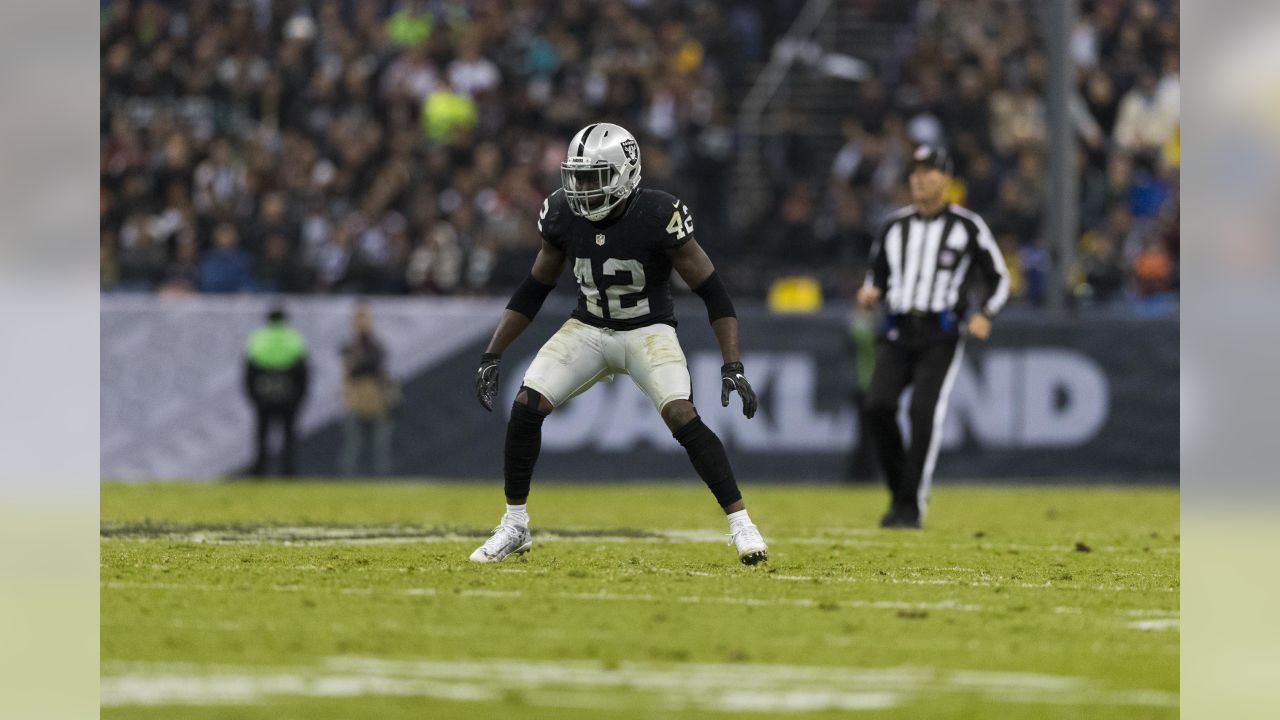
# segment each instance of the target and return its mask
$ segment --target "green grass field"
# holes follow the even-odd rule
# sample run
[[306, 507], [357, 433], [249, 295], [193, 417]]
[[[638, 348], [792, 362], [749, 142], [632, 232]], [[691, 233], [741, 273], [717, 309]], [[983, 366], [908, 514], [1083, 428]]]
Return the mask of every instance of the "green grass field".
[[155, 719], [519, 718], [542, 719], [837, 718], [1174, 718], [1178, 717], [1179, 587], [1179, 515], [1176, 489], [945, 487], [936, 491], [925, 532], [876, 530], [885, 499], [878, 488], [745, 486], [752, 517], [772, 546], [768, 565], [742, 567], [727, 542], [723, 518], [704, 487], [684, 484], [592, 486], [535, 484], [530, 506], [535, 547], [525, 558], [483, 567], [466, 559], [501, 514], [500, 487], [447, 484], [309, 484], [107, 485], [102, 488], [101, 592], [102, 718]]

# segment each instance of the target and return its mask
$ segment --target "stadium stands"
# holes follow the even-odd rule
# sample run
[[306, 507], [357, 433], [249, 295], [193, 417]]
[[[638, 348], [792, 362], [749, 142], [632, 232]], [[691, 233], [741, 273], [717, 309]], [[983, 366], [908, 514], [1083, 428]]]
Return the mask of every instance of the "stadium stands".
[[[960, 170], [954, 196], [988, 217], [1016, 275], [1015, 293], [1028, 305], [1042, 301], [1051, 255], [1039, 235], [1047, 202], [1043, 148], [1047, 119], [1041, 95], [1047, 64], [1032, 3], [986, 0], [905, 4], [860, 0], [849, 5], [869, 18], [891, 17], [904, 28], [870, 80], [848, 83], [858, 110], [845, 123], [846, 144], [832, 156], [815, 152], [801, 112], [771, 138], [768, 151], [785, 178], [760, 221], [731, 237], [733, 130], [737, 104], [803, 3], [630, 1], [502, 2], [283, 0], [164, 2], [105, 2], [101, 27], [101, 277], [103, 290], [170, 293], [251, 291], [383, 294], [505, 294], [524, 274], [538, 241], [533, 221], [545, 193], [559, 185], [558, 162], [571, 132], [594, 119], [616, 120], [638, 134], [644, 154], [645, 181], [689, 199], [700, 231], [739, 293], [763, 299], [774, 278], [800, 273], [818, 277], [829, 297], [847, 293], [859, 279], [876, 218], [901, 201], [903, 151], [915, 140], [945, 142], [954, 149]], [[1170, 296], [1178, 285], [1178, 3], [1085, 1], [1070, 43], [1080, 84], [1071, 119], [1081, 141], [1081, 240], [1071, 283], [1076, 297], [1095, 302]]]

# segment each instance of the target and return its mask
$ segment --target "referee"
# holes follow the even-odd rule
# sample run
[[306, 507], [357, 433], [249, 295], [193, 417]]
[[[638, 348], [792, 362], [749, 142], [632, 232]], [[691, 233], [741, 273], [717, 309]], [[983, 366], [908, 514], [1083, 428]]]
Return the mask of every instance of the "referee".
[[[858, 305], [869, 310], [883, 300], [887, 315], [883, 333], [878, 339], [865, 416], [868, 434], [884, 471], [891, 495], [891, 505], [880, 521], [883, 528], [920, 528], [929, 492], [948, 400], [963, 353], [964, 335], [988, 339], [994, 317], [1008, 298], [1009, 277], [1003, 259], [987, 226], [977, 214], [943, 200], [953, 172], [950, 156], [944, 149], [920, 145], [912, 155], [909, 180], [912, 204], [891, 214], [882, 227], [872, 251], [872, 266], [857, 296]], [[976, 312], [969, 316], [962, 332], [961, 319], [966, 316], [969, 272], [975, 265], [986, 284], [985, 298]], [[897, 421], [899, 397], [908, 385], [914, 386], [909, 410], [911, 445], [906, 448]]]

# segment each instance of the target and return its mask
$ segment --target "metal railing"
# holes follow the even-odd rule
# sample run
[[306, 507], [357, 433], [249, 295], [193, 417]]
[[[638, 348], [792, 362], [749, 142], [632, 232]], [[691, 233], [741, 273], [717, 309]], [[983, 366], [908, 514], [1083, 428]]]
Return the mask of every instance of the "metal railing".
[[739, 133], [744, 137], [758, 137], [762, 117], [785, 79], [797, 57], [796, 47], [813, 37], [832, 4], [831, 0], [809, 0], [798, 15], [791, 27], [773, 48], [770, 60], [759, 76], [744, 100], [740, 112], [738, 123]]

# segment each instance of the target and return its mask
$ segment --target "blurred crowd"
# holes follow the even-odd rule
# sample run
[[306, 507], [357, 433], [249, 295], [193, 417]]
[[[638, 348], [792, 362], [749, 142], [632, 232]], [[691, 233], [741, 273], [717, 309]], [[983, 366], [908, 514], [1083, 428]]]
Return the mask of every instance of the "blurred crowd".
[[[1049, 205], [1045, 97], [1048, 67], [1036, 3], [1013, 0], [934, 0], [919, 3], [898, 51], [873, 79], [858, 84], [854, 115], [844, 124], [845, 143], [829, 166], [832, 187], [826, 207], [813, 187], [805, 184], [782, 199], [782, 227], [768, 230], [786, 245], [818, 244], [815, 254], [848, 256], [857, 268], [872, 240], [866, 220], [910, 202], [903, 179], [905, 160], [915, 142], [949, 146], [957, 163], [951, 198], [982, 214], [992, 229], [1013, 275], [1013, 295], [1035, 306], [1046, 302], [1048, 271], [1059, 259], [1046, 240], [1042, 225]], [[1127, 300], [1160, 304], [1177, 296], [1179, 246], [1179, 10], [1177, 0], [1084, 0], [1068, 42], [1077, 82], [1069, 103], [1071, 124], [1077, 140], [1078, 217], [1081, 234], [1068, 269], [1070, 298], [1082, 305]], [[826, 282], [840, 287], [861, 281], [860, 274], [835, 272]], [[784, 168], [776, 173], [814, 177], [823, 157], [810, 168]]]
[[265, 0], [165, 2], [107, 2], [102, 14], [101, 272], [103, 289], [167, 292], [317, 292], [461, 294], [505, 291], [525, 277], [539, 243], [534, 221], [546, 193], [559, 186], [559, 167], [569, 136], [598, 118], [618, 119], [641, 138], [646, 183], [683, 192], [701, 212], [702, 229], [717, 233], [716, 218], [727, 216], [728, 185], [722, 176], [729, 164], [733, 89], [751, 81], [740, 73], [761, 63], [779, 28], [786, 28], [800, 3], [749, 0], [727, 3], [499, 0]]
[[[804, 2], [629, 0], [194, 0], [178, 2], [112, 0], [101, 5], [101, 277], [103, 290], [154, 292], [284, 292], [504, 294], [526, 274], [539, 241], [534, 223], [544, 195], [559, 185], [558, 167], [569, 136], [589, 122], [607, 118], [629, 127], [640, 138], [646, 184], [676, 192], [694, 207], [700, 237], [730, 263], [736, 291], [758, 295], [789, 262], [808, 262], [832, 292], [849, 291], [866, 259], [873, 224], [885, 210], [904, 202], [903, 157], [916, 140], [950, 145], [959, 165], [954, 197], [986, 216], [1016, 274], [1016, 292], [1033, 304], [1042, 301], [1050, 255], [1040, 229], [1047, 198], [1043, 88], [1047, 64], [1032, 3], [1003, 0], [856, 1], [871, 15], [888, 8], [902, 17], [903, 40], [872, 79], [850, 84], [857, 110], [845, 124], [846, 145], [832, 158], [803, 152], [805, 117], [789, 117], [768, 148], [779, 177], [799, 177], [776, 193], [776, 208], [739, 237], [730, 237], [737, 104]], [[1075, 296], [1095, 302], [1176, 292], [1178, 247], [1178, 10], [1176, 2], [1085, 0], [1070, 44], [1080, 80], [1071, 116], [1080, 139], [1081, 239], [1071, 282]]]

